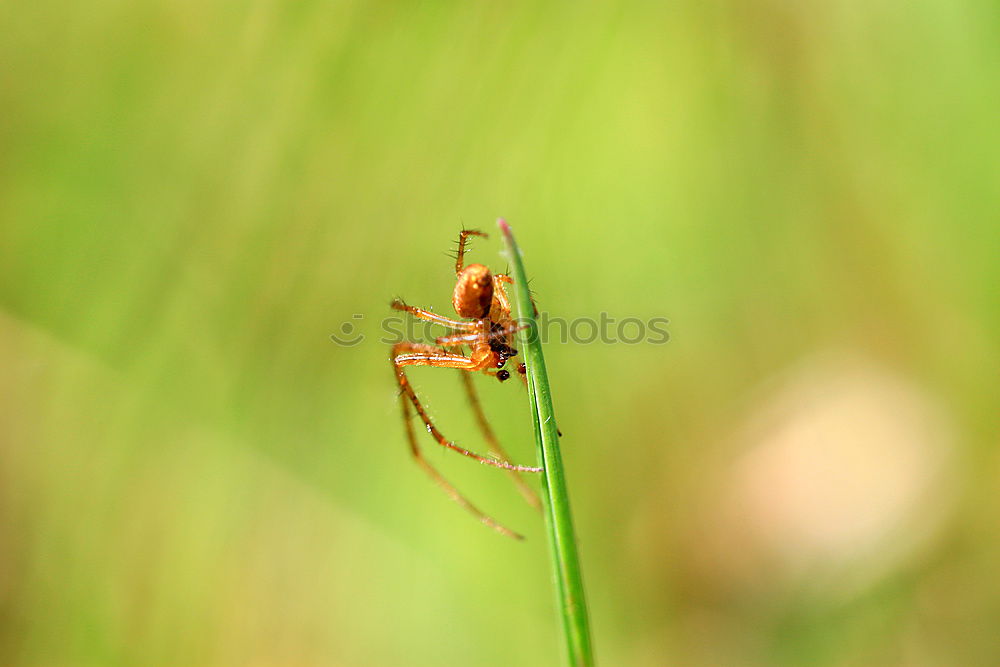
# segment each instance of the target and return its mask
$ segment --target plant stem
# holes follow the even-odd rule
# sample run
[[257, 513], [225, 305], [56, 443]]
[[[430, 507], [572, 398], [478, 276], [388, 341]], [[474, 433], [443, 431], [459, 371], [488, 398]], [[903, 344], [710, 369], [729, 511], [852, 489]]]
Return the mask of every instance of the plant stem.
[[543, 468], [542, 479], [542, 497], [556, 585], [557, 601], [565, 634], [567, 664], [571, 667], [593, 667], [593, 659], [588, 616], [576, 541], [559, 443], [559, 434], [554, 416], [551, 392], [535, 315], [522, 258], [510, 226], [501, 218], [497, 223], [503, 234], [512, 268], [519, 323], [528, 327], [521, 335], [528, 385], [528, 391], [540, 464]]

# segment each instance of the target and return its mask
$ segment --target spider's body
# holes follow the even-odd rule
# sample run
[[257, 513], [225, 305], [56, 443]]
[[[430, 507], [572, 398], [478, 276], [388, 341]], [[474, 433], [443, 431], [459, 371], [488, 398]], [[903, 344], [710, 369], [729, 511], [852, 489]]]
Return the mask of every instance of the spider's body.
[[451, 303], [459, 317], [479, 319], [488, 317], [493, 310], [494, 294], [493, 278], [489, 269], [481, 264], [470, 264], [459, 272]]
[[[392, 347], [391, 361], [400, 387], [403, 414], [412, 453], [417, 461], [450, 496], [488, 525], [508, 536], [521, 538], [473, 506], [424, 459], [418, 446], [411, 422], [411, 405], [439, 444], [485, 464], [509, 470], [515, 476], [523, 495], [538, 508], [538, 498], [518, 476], [517, 472], [541, 472], [540, 468], [515, 465], [509, 462], [488, 424], [469, 376], [463, 372], [463, 380], [478, 421], [491, 448], [498, 458], [487, 458], [463, 448], [445, 438], [431, 420], [408, 380], [403, 367], [415, 365], [455, 368], [468, 372], [480, 372], [495, 376], [501, 383], [510, 377], [510, 372], [503, 369], [507, 361], [519, 353], [512, 345], [514, 335], [519, 328], [511, 317], [511, 307], [504, 286], [513, 282], [508, 275], [494, 274], [483, 264], [462, 265], [468, 236], [487, 236], [482, 232], [464, 229], [460, 234], [456, 265], [456, 283], [451, 302], [460, 320], [445, 317], [395, 300], [391, 305], [416, 317], [451, 329], [453, 333], [437, 338], [434, 345], [412, 342], [399, 342]], [[524, 365], [520, 364], [517, 369], [524, 378]], [[468, 357], [460, 352], [465, 346], [469, 349]]]

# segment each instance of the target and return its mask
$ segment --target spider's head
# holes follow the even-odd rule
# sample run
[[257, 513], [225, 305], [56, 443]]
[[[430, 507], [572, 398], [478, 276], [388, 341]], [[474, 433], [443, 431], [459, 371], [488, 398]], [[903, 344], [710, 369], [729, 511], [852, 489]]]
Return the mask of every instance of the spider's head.
[[518, 350], [512, 347], [501, 337], [496, 332], [504, 328], [498, 323], [491, 323], [491, 330], [494, 332], [489, 343], [491, 350], [495, 356], [495, 361], [496, 368], [503, 368], [509, 358], [515, 357], [518, 353]]
[[470, 264], [464, 268], [458, 276], [452, 302], [456, 312], [462, 318], [482, 319], [489, 315], [493, 299], [493, 280], [490, 270], [482, 264]]
[[510, 373], [505, 370], [499, 370], [496, 374], [498, 381], [502, 383], [503, 382], [510, 378]]

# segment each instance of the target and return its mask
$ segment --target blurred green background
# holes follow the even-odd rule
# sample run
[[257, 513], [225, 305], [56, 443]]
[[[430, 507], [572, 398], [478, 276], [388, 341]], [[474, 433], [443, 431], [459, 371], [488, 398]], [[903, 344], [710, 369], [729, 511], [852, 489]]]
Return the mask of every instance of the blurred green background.
[[[569, 3], [151, 2], [37, 2], [0, 6], [0, 665], [380, 665], [558, 665], [560, 646], [543, 527], [504, 476], [425, 443], [430, 459], [478, 504], [529, 538], [519, 544], [484, 529], [438, 491], [408, 457], [380, 322], [393, 295], [448, 313], [454, 277], [446, 253], [462, 224], [491, 231], [501, 214], [514, 224], [542, 311], [562, 318], [670, 318], [668, 345], [548, 344], [547, 353], [578, 527], [598, 660], [601, 665], [983, 666], [1000, 664], [998, 385], [1000, 377], [1000, 76], [1000, 7], [993, 1]], [[484, 450], [452, 371], [417, 369], [411, 376], [447, 436]], [[483, 379], [480, 393], [502, 439], [520, 463], [535, 459], [524, 391]], [[503, 269], [496, 238], [478, 241], [470, 258]], [[348, 321], [367, 339], [343, 348], [329, 339]]]

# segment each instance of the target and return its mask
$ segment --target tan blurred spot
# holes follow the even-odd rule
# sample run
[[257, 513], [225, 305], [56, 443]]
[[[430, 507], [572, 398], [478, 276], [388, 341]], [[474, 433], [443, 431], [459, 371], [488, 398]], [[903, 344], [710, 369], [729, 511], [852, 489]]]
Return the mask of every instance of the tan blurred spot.
[[807, 583], [821, 587], [826, 583], [845, 594], [899, 565], [916, 552], [940, 526], [953, 500], [948, 482], [952, 445], [951, 431], [942, 406], [911, 383], [883, 369], [854, 360], [813, 362], [788, 378], [752, 406], [746, 423], [736, 429], [738, 448], [742, 452], [723, 473], [708, 511], [706, 548], [714, 552], [710, 560], [735, 579], [771, 586]]

